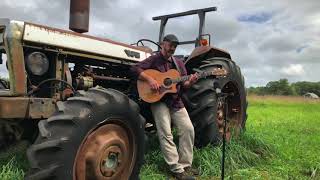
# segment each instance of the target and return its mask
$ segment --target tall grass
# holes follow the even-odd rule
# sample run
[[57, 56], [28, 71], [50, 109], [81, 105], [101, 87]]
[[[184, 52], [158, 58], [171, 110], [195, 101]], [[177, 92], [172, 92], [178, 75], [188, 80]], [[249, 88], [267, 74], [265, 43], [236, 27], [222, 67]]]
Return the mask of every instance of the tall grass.
[[8, 149], [5, 151], [0, 153], [0, 180], [16, 180], [23, 179], [24, 175], [24, 173], [27, 169], [28, 167], [28, 163], [25, 154], [28, 144], [29, 143], [25, 141], [21, 141], [14, 146], [12, 146]]
[[[246, 132], [237, 138], [233, 138], [227, 146], [225, 169], [226, 179], [312, 179], [320, 179], [320, 101], [310, 100], [302, 98], [263, 96], [265, 97], [249, 96], [248, 118], [246, 126]], [[156, 135], [150, 135], [148, 151], [145, 157], [145, 163], [141, 171], [140, 176], [142, 180], [158, 180], [172, 178], [170, 174], [159, 147], [159, 143]], [[221, 150], [221, 146], [214, 147], [208, 146], [201, 149], [195, 149], [193, 166], [199, 168], [202, 173], [198, 179], [220, 179]], [[20, 153], [7, 156], [7, 159], [1, 159], [0, 153], [0, 179], [9, 180], [23, 179], [23, 176], [27, 169], [25, 156]]]
[[[240, 173], [240, 175], [244, 173], [244, 170], [249, 171], [254, 167], [259, 168], [257, 167], [261, 164], [267, 163], [269, 159], [273, 158], [276, 153], [274, 148], [272, 144], [267, 144], [261, 139], [249, 133], [245, 133], [239, 137], [231, 140], [229, 144], [227, 144], [226, 153], [225, 169], [227, 177], [231, 178]], [[194, 160], [193, 165], [198, 168], [201, 172], [201, 179], [211, 179], [220, 178], [221, 169], [221, 165], [222, 147], [220, 146], [214, 147], [210, 145], [201, 149], [195, 149], [194, 156]], [[166, 179], [171, 177], [168, 167], [167, 167], [160, 150], [158, 141], [155, 135], [154, 135], [149, 142], [152, 144], [146, 156], [145, 164], [143, 167], [141, 174], [141, 180], [158, 179]], [[241, 172], [238, 170], [241, 169]]]
[[15, 157], [12, 157], [6, 164], [1, 167], [0, 172], [0, 179], [3, 180], [16, 180], [23, 179], [24, 175], [24, 171], [21, 168], [21, 167]]
[[248, 113], [250, 116], [247, 128], [249, 132], [263, 138], [266, 143], [273, 144], [278, 152], [276, 158], [274, 158], [269, 163], [264, 165], [264, 168], [268, 170], [272, 176], [279, 177], [282, 179], [320, 179], [319, 171], [320, 165], [320, 101], [316, 100], [311, 100], [300, 98], [294, 99], [278, 98], [281, 99], [277, 101], [277, 97], [264, 98], [255, 100], [256, 99], [249, 98], [250, 106]]
[[[320, 179], [320, 101], [307, 99], [298, 97], [272, 96], [249, 96], [248, 118], [246, 128], [246, 132], [237, 139], [233, 139], [227, 146], [227, 154], [225, 167], [227, 179]], [[202, 174], [198, 179], [219, 179], [220, 175], [221, 155], [221, 147], [213, 147], [209, 146], [202, 149], [196, 149], [194, 157], [194, 166], [199, 168]], [[157, 148], [151, 149], [146, 157], [146, 162], [142, 170], [141, 179], [167, 179], [170, 175], [162, 156], [161, 151]], [[157, 139], [153, 139], [154, 147], [159, 147]]]

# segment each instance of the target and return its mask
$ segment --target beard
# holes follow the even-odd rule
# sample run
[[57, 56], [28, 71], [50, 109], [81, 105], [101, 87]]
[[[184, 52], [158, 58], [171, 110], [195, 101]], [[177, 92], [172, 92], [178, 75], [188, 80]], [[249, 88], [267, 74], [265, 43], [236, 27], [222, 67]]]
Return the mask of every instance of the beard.
[[171, 56], [173, 55], [175, 51], [173, 50], [169, 50], [168, 49], [167, 54]]
[[163, 47], [162, 52], [163, 55], [167, 57], [165, 58], [168, 58], [172, 56], [175, 52], [175, 50], [170, 49], [172, 48], [167, 47]]

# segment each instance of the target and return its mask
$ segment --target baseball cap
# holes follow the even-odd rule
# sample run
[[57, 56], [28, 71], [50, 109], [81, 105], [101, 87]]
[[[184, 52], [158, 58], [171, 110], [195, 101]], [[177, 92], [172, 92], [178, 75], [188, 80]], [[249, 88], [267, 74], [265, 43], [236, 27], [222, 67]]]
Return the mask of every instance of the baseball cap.
[[179, 41], [177, 37], [173, 34], [168, 34], [164, 37], [163, 41], [168, 41], [169, 42], [176, 43], [178, 46], [179, 42]]

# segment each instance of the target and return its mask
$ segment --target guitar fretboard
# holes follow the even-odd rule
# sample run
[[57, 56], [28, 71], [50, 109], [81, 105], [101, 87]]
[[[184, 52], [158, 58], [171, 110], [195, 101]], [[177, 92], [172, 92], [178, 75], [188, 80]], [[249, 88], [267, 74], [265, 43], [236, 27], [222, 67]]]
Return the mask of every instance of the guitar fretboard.
[[[214, 71], [205, 71], [207, 72], [202, 72], [197, 74], [198, 78], [198, 79], [206, 77], [212, 75], [216, 75], [218, 74]], [[176, 83], [183, 82], [187, 81], [191, 76], [192, 75], [185, 75], [187, 76], [183, 76], [179, 78], [174, 79], [170, 79], [172, 80], [172, 83]]]

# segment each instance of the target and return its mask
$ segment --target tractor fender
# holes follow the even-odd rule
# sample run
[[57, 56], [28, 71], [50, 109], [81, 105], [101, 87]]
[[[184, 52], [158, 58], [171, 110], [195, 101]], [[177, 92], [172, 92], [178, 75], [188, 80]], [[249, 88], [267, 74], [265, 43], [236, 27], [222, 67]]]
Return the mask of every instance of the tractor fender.
[[[231, 58], [230, 54], [226, 51], [225, 50], [210, 46], [199, 46], [194, 49], [191, 54], [185, 62], [185, 65], [188, 66], [195, 63], [199, 63], [199, 61], [213, 57], [222, 57], [226, 58], [231, 59]], [[196, 61], [198, 62], [195, 62]]]

